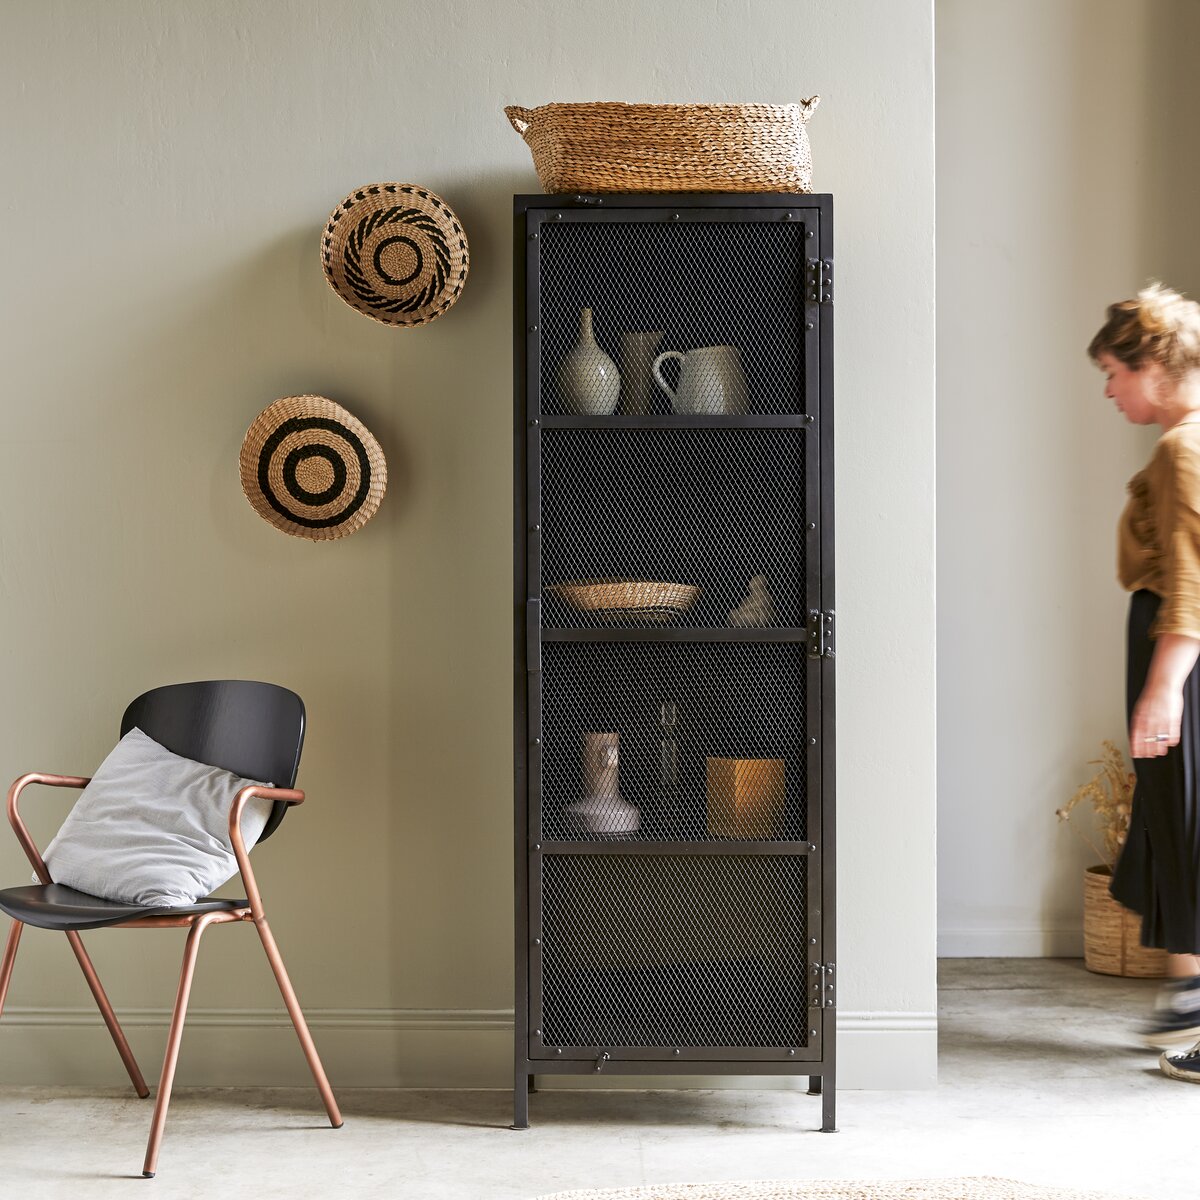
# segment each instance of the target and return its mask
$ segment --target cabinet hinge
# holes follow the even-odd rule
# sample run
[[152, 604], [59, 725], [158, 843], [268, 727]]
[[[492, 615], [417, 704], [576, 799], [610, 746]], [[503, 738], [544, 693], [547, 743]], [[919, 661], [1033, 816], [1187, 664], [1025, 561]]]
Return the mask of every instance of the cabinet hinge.
[[835, 1007], [834, 989], [834, 963], [818, 963], [812, 965], [812, 974], [813, 980], [809, 1007], [813, 1009], [823, 1009]]
[[807, 298], [812, 303], [833, 305], [833, 259], [809, 259], [807, 263]]
[[810, 658], [834, 658], [834, 611], [810, 610], [808, 620], [808, 653]]

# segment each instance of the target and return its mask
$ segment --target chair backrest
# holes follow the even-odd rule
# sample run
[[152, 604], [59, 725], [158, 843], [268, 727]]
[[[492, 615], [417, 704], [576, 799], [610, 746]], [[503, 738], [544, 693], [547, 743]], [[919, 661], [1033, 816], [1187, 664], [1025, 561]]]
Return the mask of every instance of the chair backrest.
[[[299, 695], [274, 684], [240, 680], [219, 680], [167, 685], [152, 690], [136, 698], [127, 708], [121, 722], [121, 737], [135, 726], [175, 754], [225, 769], [247, 778], [268, 781], [281, 789], [294, 787], [305, 733], [305, 708]], [[276, 802], [259, 841], [274, 831], [290, 806]]]

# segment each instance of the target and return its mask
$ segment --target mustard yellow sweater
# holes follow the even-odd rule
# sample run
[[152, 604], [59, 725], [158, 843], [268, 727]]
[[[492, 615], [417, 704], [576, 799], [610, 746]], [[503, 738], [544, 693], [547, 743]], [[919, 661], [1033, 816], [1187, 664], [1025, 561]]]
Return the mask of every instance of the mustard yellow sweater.
[[1126, 590], [1150, 589], [1163, 599], [1151, 630], [1151, 636], [1174, 633], [1200, 639], [1200, 422], [1181, 423], [1161, 435], [1149, 464], [1131, 478], [1127, 486], [1129, 497], [1118, 526], [1118, 579]]

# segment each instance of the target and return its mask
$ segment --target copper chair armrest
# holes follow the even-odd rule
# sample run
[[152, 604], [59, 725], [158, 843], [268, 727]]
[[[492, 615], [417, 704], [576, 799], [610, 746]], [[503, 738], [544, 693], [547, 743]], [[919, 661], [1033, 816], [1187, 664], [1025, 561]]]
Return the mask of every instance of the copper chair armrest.
[[250, 785], [239, 790], [230, 809], [229, 824], [230, 839], [242, 878], [253, 917], [257, 921], [265, 917], [261, 898], [241, 833], [240, 822], [245, 805], [251, 798], [259, 797], [294, 805], [302, 803], [306, 797], [302, 790], [267, 787], [259, 785]]
[[19, 776], [10, 787], [7, 798], [7, 816], [16, 836], [39, 879], [44, 885], [52, 882], [40, 853], [21, 818], [18, 807], [19, 797], [26, 786], [33, 783], [56, 787], [85, 788], [90, 782], [90, 778], [35, 772]]

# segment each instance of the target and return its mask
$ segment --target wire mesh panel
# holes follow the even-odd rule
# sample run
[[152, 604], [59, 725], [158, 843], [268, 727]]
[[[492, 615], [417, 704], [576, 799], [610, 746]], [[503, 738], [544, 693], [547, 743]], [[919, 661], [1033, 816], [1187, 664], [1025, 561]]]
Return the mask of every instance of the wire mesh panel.
[[[609, 399], [625, 414], [673, 412], [780, 414], [805, 413], [803, 344], [805, 260], [805, 228], [802, 222], [729, 220], [671, 221], [667, 213], [660, 221], [544, 221], [540, 226], [540, 247], [541, 411], [548, 414], [613, 412]], [[620, 372], [619, 394], [572, 383], [568, 358], [586, 335], [588, 309], [595, 342]], [[715, 347], [733, 348], [731, 353], [693, 355], [690, 364], [673, 357], [661, 367], [668, 387], [679, 394], [674, 402], [652, 377], [653, 359], [665, 351], [689, 352]], [[707, 389], [703, 380], [707, 370], [719, 372], [720, 386]]]
[[807, 820], [805, 646], [795, 643], [603, 642], [548, 642], [543, 647], [542, 676], [541, 837], [553, 840], [609, 837], [676, 840], [805, 840]]
[[542, 435], [541, 524], [543, 623], [548, 626], [684, 624], [694, 626], [780, 627], [804, 625], [805, 551], [804, 431], [797, 428], [687, 428], [627, 429], [606, 427], [582, 429], [545, 429]]
[[548, 855], [541, 864], [541, 1042], [548, 1047], [796, 1047], [807, 1046], [806, 860], [802, 857], [698, 856]]

